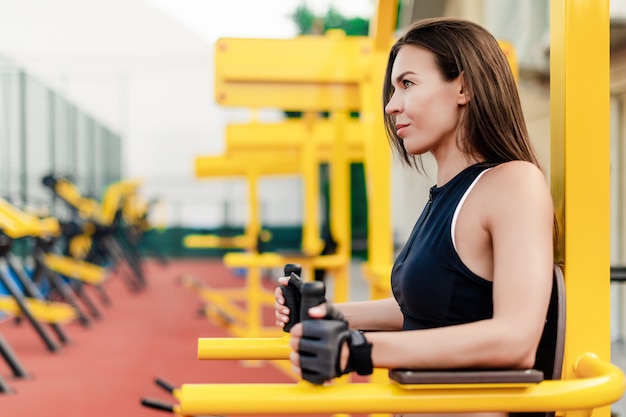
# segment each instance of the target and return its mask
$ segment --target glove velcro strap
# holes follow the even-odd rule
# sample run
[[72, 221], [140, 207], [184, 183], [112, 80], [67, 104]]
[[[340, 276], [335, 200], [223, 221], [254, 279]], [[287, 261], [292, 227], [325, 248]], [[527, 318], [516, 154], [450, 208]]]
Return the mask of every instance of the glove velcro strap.
[[359, 375], [369, 375], [373, 373], [373, 364], [371, 356], [372, 344], [368, 342], [363, 333], [353, 329], [349, 329], [350, 336], [348, 340], [350, 355], [347, 370], [354, 371]]

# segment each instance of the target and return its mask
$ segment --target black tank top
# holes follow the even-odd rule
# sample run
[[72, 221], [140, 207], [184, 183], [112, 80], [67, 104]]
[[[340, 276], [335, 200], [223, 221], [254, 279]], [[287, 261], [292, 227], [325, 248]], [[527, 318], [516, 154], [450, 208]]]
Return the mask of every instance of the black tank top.
[[430, 190], [430, 197], [406, 244], [396, 258], [391, 275], [392, 290], [404, 316], [403, 330], [425, 329], [472, 322], [493, 317], [492, 283], [470, 271], [461, 260], [452, 242], [452, 222], [455, 210], [465, 193], [483, 171], [497, 164], [490, 163], [479, 163], [466, 168], [444, 185], [440, 187], [433, 186]]

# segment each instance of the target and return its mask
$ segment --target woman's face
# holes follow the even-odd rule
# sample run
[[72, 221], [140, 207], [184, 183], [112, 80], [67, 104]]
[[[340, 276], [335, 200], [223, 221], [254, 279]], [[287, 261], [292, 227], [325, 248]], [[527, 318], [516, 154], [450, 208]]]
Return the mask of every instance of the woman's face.
[[467, 101], [463, 88], [461, 75], [452, 81], [445, 81], [436, 63], [434, 54], [428, 50], [417, 46], [409, 45], [404, 45], [400, 49], [392, 67], [391, 80], [394, 92], [385, 108], [386, 112], [394, 117], [397, 134], [403, 141], [404, 146], [407, 152], [414, 155], [423, 154], [430, 151], [436, 153], [437, 149], [452, 146], [456, 147], [456, 137], [461, 115]]

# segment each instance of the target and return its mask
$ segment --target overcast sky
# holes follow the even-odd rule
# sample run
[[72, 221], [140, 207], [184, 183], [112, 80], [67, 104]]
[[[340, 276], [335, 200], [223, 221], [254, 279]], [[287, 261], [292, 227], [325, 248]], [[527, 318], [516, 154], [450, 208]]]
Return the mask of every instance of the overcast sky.
[[317, 14], [324, 14], [331, 3], [341, 14], [349, 17], [358, 16], [370, 18], [374, 7], [374, 0], [241, 0], [216, 1], [202, 0], [146, 0], [171, 14], [211, 43], [220, 37], [288, 38], [297, 35], [297, 29], [291, 16], [299, 4], [305, 3]]

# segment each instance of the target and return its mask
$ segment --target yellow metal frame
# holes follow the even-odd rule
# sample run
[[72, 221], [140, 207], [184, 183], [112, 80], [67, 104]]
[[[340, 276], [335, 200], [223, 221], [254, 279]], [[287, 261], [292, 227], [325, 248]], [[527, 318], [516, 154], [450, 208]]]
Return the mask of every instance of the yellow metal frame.
[[[253, 252], [243, 254], [227, 254], [223, 260], [230, 267], [247, 269], [246, 290], [235, 295], [244, 295], [248, 306], [255, 309], [261, 306], [263, 291], [253, 289], [260, 281], [261, 267], [281, 267], [286, 263], [299, 263], [310, 277], [314, 268], [329, 266], [335, 284], [333, 297], [334, 301], [346, 301], [349, 297], [349, 262], [351, 253], [349, 191], [350, 187], [349, 164], [355, 157], [354, 147], [347, 137], [355, 129], [347, 111], [360, 108], [360, 103], [341, 105], [343, 98], [357, 94], [363, 71], [353, 69], [354, 65], [366, 66], [369, 61], [366, 38], [347, 37], [334, 31], [323, 37], [300, 37], [296, 42], [303, 42], [303, 48], [289, 48], [303, 51], [309, 63], [303, 72], [285, 69], [280, 60], [284, 59], [284, 42], [279, 40], [221, 39], [216, 46], [216, 81], [217, 101], [224, 105], [266, 106], [309, 111], [301, 121], [269, 126], [255, 123], [239, 128], [231, 127], [231, 135], [238, 134], [235, 150], [229, 148], [220, 161], [243, 160], [251, 190], [261, 170], [272, 172], [272, 167], [291, 166], [304, 177], [306, 198], [303, 234], [302, 255], [274, 257], [275, 263], [268, 265], [268, 258]], [[331, 171], [330, 208], [331, 232], [338, 244], [338, 253], [331, 255], [319, 255], [323, 246], [319, 234], [319, 162], [330, 161]], [[247, 150], [240, 150], [241, 145], [256, 139], [260, 142], [278, 128], [283, 135], [296, 134], [298, 146], [289, 138], [280, 142], [280, 153], [270, 147], [274, 157], [262, 157]], [[234, 171], [233, 164], [219, 168], [214, 163], [218, 158], [202, 161], [202, 172], [196, 159], [196, 174], [206, 175], [208, 171], [217, 176]], [[259, 226], [254, 223], [257, 210], [252, 204], [257, 197], [250, 192], [251, 218], [247, 230], [257, 231]], [[249, 320], [246, 324], [253, 332], [250, 336], [258, 335], [258, 316], [248, 311]], [[199, 236], [190, 236], [185, 245], [199, 245], [215, 242], [214, 236], [204, 240]], [[328, 64], [318, 58], [329, 54], [345, 63], [343, 67], [333, 63], [330, 68], [322, 68]], [[262, 50], [264, 67], [246, 65], [255, 61], [254, 54]], [[322, 123], [312, 112], [330, 110], [330, 118]], [[294, 93], [295, 89], [304, 94], [313, 94], [316, 99], [308, 100]], [[316, 68], [310, 67], [312, 50], [319, 55], [314, 58]], [[269, 85], [273, 94], [262, 94]], [[298, 102], [293, 106], [289, 103], [295, 96]], [[322, 145], [324, 139], [333, 146]], [[275, 66], [281, 68], [280, 74], [276, 72]], [[268, 55], [277, 58], [268, 60]], [[304, 62], [297, 59], [299, 66]], [[360, 146], [356, 152], [362, 153]]]
[[[143, 183], [137, 179], [125, 179], [109, 185], [105, 190], [102, 197], [99, 220], [101, 224], [108, 225], [112, 225], [116, 214], [121, 208], [123, 211], [128, 200], [135, 202], [134, 197], [137, 193], [139, 188]], [[131, 214], [133, 210], [128, 209], [126, 213]]]
[[[191, 289], [202, 298], [205, 303], [205, 314], [208, 318], [224, 327], [236, 337], [232, 339], [245, 340], [249, 337], [261, 337], [270, 338], [279, 336], [282, 331], [275, 326], [264, 326], [263, 321], [263, 306], [272, 306], [274, 301], [273, 292], [266, 290], [263, 286], [261, 274], [257, 269], [251, 269], [246, 277], [245, 286], [241, 288], [233, 288], [221, 289], [213, 288], [198, 282], [194, 277], [184, 275], [181, 279], [181, 284]], [[253, 359], [244, 357], [243, 359]]]
[[288, 156], [284, 152], [268, 155], [246, 152], [230, 152], [225, 155], [200, 157], [195, 159], [195, 173], [198, 178], [235, 176], [246, 178], [248, 186], [248, 221], [244, 235], [224, 238], [212, 235], [189, 235], [184, 238], [184, 246], [197, 248], [216, 247], [237, 247], [248, 250], [244, 254], [230, 253], [224, 257], [225, 263], [231, 268], [246, 268], [245, 284], [244, 288], [216, 289], [186, 279], [187, 286], [195, 290], [206, 303], [205, 312], [207, 316], [228, 329], [233, 335], [243, 337], [274, 336], [281, 332], [274, 326], [263, 326], [263, 306], [273, 306], [274, 300], [273, 293], [263, 287], [262, 269], [284, 265], [283, 257], [275, 254], [267, 254], [259, 255], [257, 251], [257, 240], [262, 230], [258, 197], [258, 181], [262, 175], [302, 175], [305, 182], [305, 216], [307, 220], [303, 226], [303, 250], [307, 253], [321, 251], [322, 245], [318, 232], [319, 177], [317, 157], [316, 153], [296, 152]]
[[20, 210], [16, 207], [3, 199], [0, 199], [0, 229], [10, 237], [14, 239], [25, 237], [39, 237], [43, 238], [60, 236], [60, 226], [57, 220], [53, 218], [47, 218], [43, 219]]
[[[312, 141], [316, 148], [317, 159], [321, 162], [330, 162], [332, 158], [336, 134], [333, 121], [321, 118], [314, 121], [299, 119], [290, 119], [277, 123], [262, 123], [256, 122], [241, 124], [230, 124], [226, 126], [225, 144], [228, 154], [252, 153], [256, 154], [266, 152], [274, 156], [277, 152], [297, 155]], [[362, 123], [356, 119], [350, 119], [345, 123], [343, 132], [347, 146], [348, 159], [355, 162], [362, 162], [364, 158], [364, 129]], [[293, 162], [289, 159], [283, 159], [282, 165], [292, 166]]]
[[58, 273], [66, 277], [81, 281], [93, 285], [100, 285], [105, 281], [108, 275], [107, 273], [107, 269], [98, 265], [88, 262], [56, 254], [48, 253], [44, 255], [43, 259], [46, 265], [49, 269]]
[[259, 154], [248, 153], [234, 155], [230, 154], [215, 156], [205, 156], [197, 157], [194, 162], [195, 177], [203, 179], [210, 178], [224, 178], [228, 177], [245, 178], [248, 186], [248, 221], [243, 235], [228, 237], [223, 237], [212, 235], [188, 235], [182, 240], [185, 246], [191, 248], [227, 248], [255, 250], [259, 234], [261, 230], [260, 209], [258, 199], [258, 181], [261, 176], [277, 176], [296, 175], [299, 171], [300, 158], [292, 159], [286, 164], [284, 157], [273, 154], [260, 156]]
[[[78, 317], [77, 311], [71, 306], [65, 303], [46, 301], [29, 297], [25, 297], [23, 301], [26, 305], [30, 313], [37, 321], [54, 324], [55, 323], [64, 323], [72, 321]], [[0, 311], [16, 316], [20, 316], [24, 313], [16, 300], [10, 296], [0, 296]]]
[[[56, 237], [60, 236], [61, 232], [60, 226], [58, 220], [52, 217], [41, 219], [36, 216], [25, 212], [19, 209], [5, 200], [0, 199], [0, 229], [10, 237], [14, 239], [26, 237], [36, 237], [43, 238]], [[97, 265], [69, 257], [53, 254], [45, 254], [44, 261], [50, 269], [70, 278], [96, 285], [101, 283], [106, 277], [106, 273], [105, 269]]]
[[180, 402], [174, 411], [184, 416], [257, 414], [272, 415], [291, 415], [304, 412], [314, 414], [337, 413], [369, 413], [373, 412], [408, 413], [486, 412], [493, 411], [527, 412], [553, 410], [590, 410], [613, 403], [621, 397], [624, 389], [624, 376], [621, 370], [591, 353], [585, 353], [576, 359], [571, 369], [572, 379], [560, 381], [544, 381], [534, 385], [514, 386], [507, 385], [495, 386], [477, 384], [457, 385], [426, 385], [422, 387], [404, 386], [392, 382], [380, 383], [358, 383], [317, 386], [304, 382], [293, 384], [185, 384], [173, 394]]
[[[564, 263], [567, 305], [565, 363], [569, 363], [586, 351], [592, 351], [606, 361], [610, 361], [610, 188], [609, 165], [610, 150], [609, 113], [609, 56], [609, 0], [586, 1], [582, 0], [559, 1], [553, 0], [551, 4], [551, 63], [551, 161], [550, 168], [552, 189], [561, 229], [561, 243], [557, 255]], [[594, 415], [609, 416], [609, 407], [594, 411]], [[565, 368], [563, 378], [569, 379], [574, 377], [572, 368]]]
[[[101, 202], [88, 198], [83, 197], [77, 186], [65, 178], [58, 178], [55, 182], [54, 192], [70, 205], [76, 209], [81, 217], [86, 220], [95, 222], [101, 225], [111, 225], [118, 210], [123, 209], [127, 199], [131, 200], [133, 204], [137, 202], [134, 198], [143, 181], [136, 179], [125, 179], [109, 185], [104, 191]], [[138, 213], [137, 207], [129, 207], [126, 212], [129, 214], [134, 213], [140, 216], [144, 213]]]

